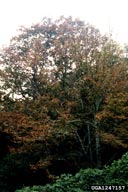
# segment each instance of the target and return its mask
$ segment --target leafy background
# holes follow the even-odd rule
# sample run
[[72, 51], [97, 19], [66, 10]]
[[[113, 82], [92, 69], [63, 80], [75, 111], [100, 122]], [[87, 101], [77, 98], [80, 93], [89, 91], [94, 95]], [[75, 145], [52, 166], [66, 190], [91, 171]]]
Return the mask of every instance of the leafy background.
[[[90, 183], [94, 178], [98, 177], [97, 182], [101, 183], [103, 178], [110, 182], [121, 181], [119, 175], [116, 179], [113, 170], [118, 171], [116, 163], [108, 168], [104, 168], [106, 166], [119, 159], [127, 152], [128, 146], [128, 70], [127, 50], [125, 53], [118, 44], [109, 37], [100, 33], [100, 31], [90, 24], [86, 24], [81, 20], [70, 17], [66, 18], [62, 16], [58, 20], [54, 21], [49, 18], [44, 18], [41, 23], [34, 25], [29, 28], [22, 27], [19, 32], [18, 36], [12, 38], [8, 47], [4, 47], [0, 53], [0, 77], [1, 81], [0, 92], [0, 191], [12, 192], [24, 186], [36, 186], [55, 182], [57, 176], [64, 174], [54, 185], [48, 185], [52, 189], [55, 185], [60, 186], [59, 182], [64, 185], [64, 180], [69, 180], [75, 189], [75, 181], [81, 177], [86, 177], [85, 181], [78, 182], [79, 190], [83, 190], [80, 185], [81, 182], [85, 182], [85, 186], [87, 185], [86, 180]], [[121, 162], [122, 167], [127, 165], [120, 159], [117, 163]], [[122, 169], [125, 172], [123, 167], [118, 173], [122, 176]], [[109, 168], [109, 174], [104, 175]], [[84, 170], [79, 172], [80, 168]], [[29, 187], [25, 189], [29, 191]]]

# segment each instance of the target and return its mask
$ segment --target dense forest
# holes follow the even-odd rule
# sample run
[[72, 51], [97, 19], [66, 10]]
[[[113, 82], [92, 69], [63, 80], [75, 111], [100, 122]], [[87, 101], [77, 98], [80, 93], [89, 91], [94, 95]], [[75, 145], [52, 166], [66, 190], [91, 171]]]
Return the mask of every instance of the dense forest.
[[[0, 192], [13, 192], [25, 186], [29, 186], [22, 191], [68, 192], [83, 192], [90, 191], [81, 186], [94, 184], [119, 185], [126, 185], [128, 182], [126, 175], [128, 175], [128, 166], [127, 168], [128, 159], [128, 59], [127, 55], [115, 41], [109, 36], [101, 34], [100, 31], [93, 26], [78, 19], [61, 17], [57, 20], [53, 20], [45, 17], [41, 22], [31, 26], [30, 28], [21, 27], [17, 36], [13, 37], [10, 42], [9, 46], [4, 47], [0, 52], [0, 153]], [[75, 188], [65, 188], [73, 185]], [[35, 190], [31, 188], [30, 186], [35, 186]]]

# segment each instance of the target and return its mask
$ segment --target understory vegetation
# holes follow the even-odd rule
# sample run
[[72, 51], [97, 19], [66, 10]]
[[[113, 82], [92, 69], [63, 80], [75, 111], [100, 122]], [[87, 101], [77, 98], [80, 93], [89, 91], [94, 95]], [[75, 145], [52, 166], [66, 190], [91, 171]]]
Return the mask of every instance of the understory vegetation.
[[112, 191], [116, 190], [117, 191], [127, 191], [128, 181], [127, 177], [128, 173], [128, 165], [127, 167], [128, 161], [128, 153], [126, 153], [120, 160], [116, 161], [113, 162], [111, 166], [108, 166], [102, 169], [82, 169], [77, 173], [74, 176], [70, 174], [64, 174], [59, 177], [56, 181], [56, 182], [52, 184], [48, 184], [45, 186], [40, 186], [26, 187], [20, 190], [15, 191], [18, 192], [68, 192], [83, 192], [98, 191], [90, 187], [97, 186], [101, 186], [105, 187], [106, 185], [106, 190]]
[[128, 160], [128, 59], [127, 55], [116, 42], [106, 35], [102, 35], [99, 30], [93, 26], [78, 19], [61, 17], [55, 21], [49, 18], [44, 18], [41, 22], [34, 25], [29, 28], [21, 27], [18, 35], [12, 38], [9, 45], [0, 51], [0, 152], [0, 191], [5, 192], [13, 192], [20, 189], [22, 191], [59, 192], [63, 191], [76, 192], [89, 191], [89, 185], [127, 185], [128, 180], [126, 176], [128, 172], [127, 166]]

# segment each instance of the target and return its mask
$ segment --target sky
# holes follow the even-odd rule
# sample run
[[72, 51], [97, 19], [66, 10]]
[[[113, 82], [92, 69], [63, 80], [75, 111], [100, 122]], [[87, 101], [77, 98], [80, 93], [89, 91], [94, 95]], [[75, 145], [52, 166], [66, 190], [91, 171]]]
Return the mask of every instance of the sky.
[[17, 31], [20, 26], [24, 26], [28, 27], [32, 25], [41, 21], [44, 16], [48, 17], [57, 18], [62, 15], [67, 16], [71, 16], [80, 18], [81, 20], [85, 20], [85, 22], [93, 25], [100, 30], [103, 34], [107, 33], [108, 34], [112, 33], [113, 39], [123, 45], [128, 43], [128, 25], [127, 21], [128, 17], [128, 0], [0, 0], [0, 47], [8, 44], [11, 37], [16, 35]]

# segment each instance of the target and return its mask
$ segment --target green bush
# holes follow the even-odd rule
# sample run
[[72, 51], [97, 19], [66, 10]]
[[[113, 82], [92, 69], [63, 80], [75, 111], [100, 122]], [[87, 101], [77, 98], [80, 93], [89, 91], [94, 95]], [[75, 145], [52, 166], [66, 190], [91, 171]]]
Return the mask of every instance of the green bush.
[[105, 168], [104, 167], [103, 173], [104, 178], [105, 176], [105, 182], [106, 180], [105, 184], [116, 185], [128, 185], [128, 152], [125, 154], [124, 154], [120, 160], [116, 161], [113, 162], [112, 165]]
[[91, 185], [128, 185], [128, 177], [127, 179], [128, 171], [128, 153], [124, 154], [121, 159], [117, 161], [114, 161], [111, 166], [108, 166], [101, 170], [99, 169], [86, 169], [84, 170], [82, 169], [74, 176], [70, 174], [64, 174], [57, 178], [56, 182], [52, 184], [48, 184], [44, 186], [40, 186], [26, 187], [20, 190], [15, 191], [18, 192], [87, 192], [91, 191], [90, 188]]

